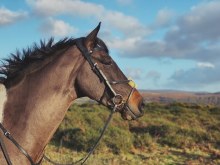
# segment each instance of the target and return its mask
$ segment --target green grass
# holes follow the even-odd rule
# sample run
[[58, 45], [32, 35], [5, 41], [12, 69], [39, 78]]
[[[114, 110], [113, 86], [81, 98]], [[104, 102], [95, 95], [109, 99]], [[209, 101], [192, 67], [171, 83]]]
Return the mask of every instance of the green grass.
[[[191, 165], [202, 164], [207, 165], [220, 164], [220, 108], [218, 107], [179, 103], [166, 104], [150, 103], [145, 106], [145, 115], [136, 121], [124, 121], [119, 114], [115, 114], [103, 138], [94, 153], [86, 164], [107, 165], [139, 165], [143, 164], [156, 165], [174, 165], [187, 164]], [[102, 106], [94, 104], [84, 104], [80, 105], [74, 104], [69, 110], [66, 116], [46, 150], [48, 156], [59, 162], [68, 162], [75, 161], [83, 157], [86, 153], [93, 145], [97, 139], [102, 128], [109, 115], [109, 110]]]

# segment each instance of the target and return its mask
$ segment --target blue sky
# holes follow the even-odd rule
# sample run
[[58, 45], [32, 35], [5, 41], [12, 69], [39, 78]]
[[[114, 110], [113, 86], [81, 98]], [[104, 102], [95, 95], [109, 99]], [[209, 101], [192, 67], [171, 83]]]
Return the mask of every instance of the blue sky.
[[14, 1], [10, 0], [0, 0], [0, 56], [1, 60], [17, 50], [21, 50], [30, 46], [35, 42], [39, 43], [40, 39], [46, 40], [52, 36], [57, 40], [66, 36], [75, 38], [85, 36], [89, 32], [102, 20], [102, 26], [99, 35], [106, 43], [110, 50], [111, 55], [126, 75], [134, 79], [140, 89], [169, 89], [193, 91], [200, 91], [215, 92], [220, 91], [220, 78], [219, 74], [220, 66], [220, 0], [185, 0], [181, 1], [173, 0], [97, 0], [90, 1], [86, 0], [18, 0]]

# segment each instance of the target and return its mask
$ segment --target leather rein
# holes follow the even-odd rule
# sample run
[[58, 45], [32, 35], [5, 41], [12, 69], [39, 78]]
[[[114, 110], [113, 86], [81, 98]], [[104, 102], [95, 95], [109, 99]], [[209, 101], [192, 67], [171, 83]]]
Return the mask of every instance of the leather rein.
[[[112, 99], [112, 103], [113, 103], [111, 112], [104, 126], [100, 135], [97, 140], [97, 141], [85, 157], [75, 162], [68, 164], [63, 164], [57, 163], [51, 160], [46, 156], [44, 155], [38, 163], [34, 163], [33, 159], [31, 157], [22, 146], [20, 146], [18, 142], [17, 142], [6, 128], [0, 122], [0, 129], [3, 133], [3, 135], [15, 145], [19, 150], [29, 161], [31, 165], [39, 165], [41, 164], [43, 159], [44, 159], [54, 165], [72, 165], [77, 164], [81, 162], [81, 165], [83, 165], [94, 151], [104, 134], [111, 120], [114, 113], [115, 112], [116, 112], [118, 108], [123, 106], [124, 108], [126, 105], [128, 113], [135, 119], [137, 117], [133, 111], [128, 107], [127, 103], [129, 100], [134, 90], [133, 86], [132, 89], [127, 99], [125, 101], [122, 96], [122, 95], [117, 93], [113, 88], [112, 85], [127, 83], [128, 83], [133, 80], [127, 80], [115, 81], [109, 82], [107, 78], [100, 68], [99, 70], [98, 64], [93, 62], [91, 56], [93, 52], [93, 51], [89, 51], [88, 50], [84, 45], [84, 37], [83, 37], [81, 38], [76, 39], [76, 45], [86, 60], [90, 65], [93, 72], [99, 77], [100, 81], [104, 83], [105, 85], [109, 90], [113, 96]], [[8, 165], [12, 165], [11, 161], [4, 142], [3, 137], [0, 136], [0, 148], [1, 148], [6, 161]], [[96, 48], [96, 50], [93, 50], [95, 51], [102, 50], [102, 48]]]

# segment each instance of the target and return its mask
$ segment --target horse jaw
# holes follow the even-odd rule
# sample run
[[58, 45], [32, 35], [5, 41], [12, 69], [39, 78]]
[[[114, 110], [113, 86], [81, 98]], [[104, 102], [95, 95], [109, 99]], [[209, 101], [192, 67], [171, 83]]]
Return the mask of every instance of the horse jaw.
[[7, 95], [5, 86], [2, 84], [0, 84], [0, 121], [2, 124], [3, 120], [4, 106], [7, 99]]

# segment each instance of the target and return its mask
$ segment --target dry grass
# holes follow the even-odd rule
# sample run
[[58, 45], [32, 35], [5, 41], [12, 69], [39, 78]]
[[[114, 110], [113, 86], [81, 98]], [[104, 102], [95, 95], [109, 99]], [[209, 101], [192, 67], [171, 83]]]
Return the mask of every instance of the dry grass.
[[[128, 122], [121, 119], [119, 115], [115, 115], [113, 120], [98, 148], [88, 161], [87, 164], [104, 165], [138, 165], [169, 165], [174, 164], [179, 165], [183, 164], [192, 165], [209, 165], [220, 164], [220, 108], [217, 107], [178, 103], [167, 104], [150, 103], [145, 108], [145, 116], [137, 121]], [[83, 104], [81, 105], [74, 105], [69, 111], [51, 143], [46, 150], [48, 156], [59, 162], [66, 163], [78, 160], [84, 156], [94, 143], [108, 115], [107, 108], [93, 104]], [[62, 148], [59, 147], [62, 142]]]

